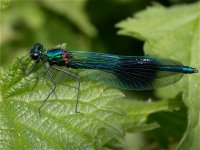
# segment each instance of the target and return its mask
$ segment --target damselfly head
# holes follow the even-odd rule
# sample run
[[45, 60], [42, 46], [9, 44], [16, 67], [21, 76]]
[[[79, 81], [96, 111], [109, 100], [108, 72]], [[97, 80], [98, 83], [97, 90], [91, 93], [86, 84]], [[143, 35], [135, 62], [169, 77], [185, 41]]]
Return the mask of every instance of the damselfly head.
[[31, 50], [30, 53], [30, 57], [34, 60], [38, 60], [40, 52], [44, 49], [43, 48], [42, 44], [38, 43], [37, 42]]

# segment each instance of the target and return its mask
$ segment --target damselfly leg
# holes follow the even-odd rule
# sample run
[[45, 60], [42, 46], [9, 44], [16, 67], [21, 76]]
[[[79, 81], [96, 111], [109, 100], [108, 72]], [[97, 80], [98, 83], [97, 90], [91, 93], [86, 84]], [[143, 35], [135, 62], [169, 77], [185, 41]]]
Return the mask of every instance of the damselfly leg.
[[17, 58], [17, 59], [20, 63], [22, 67], [22, 69], [25, 75], [25, 77], [28, 77], [36, 67], [38, 65], [39, 61], [38, 59], [32, 66], [31, 66], [29, 71], [26, 73], [24, 66], [21, 60], [22, 59]]
[[54, 66], [49, 66], [53, 69], [59, 71], [65, 74], [66, 75], [68, 75], [78, 80], [77, 91], [78, 89], [77, 94], [75, 107], [75, 111], [74, 109], [75, 113], [81, 113], [78, 111], [78, 107], [80, 92], [80, 77], [73, 74], [65, 70], [60, 69]]
[[51, 80], [53, 84], [52, 88], [45, 100], [43, 101], [39, 108], [39, 115], [41, 118], [41, 109], [43, 106], [47, 101], [51, 94], [55, 91], [56, 87], [56, 82], [55, 82], [51, 73], [47, 67], [44, 61], [43, 64], [43, 65], [45, 69], [47, 72], [47, 73]]

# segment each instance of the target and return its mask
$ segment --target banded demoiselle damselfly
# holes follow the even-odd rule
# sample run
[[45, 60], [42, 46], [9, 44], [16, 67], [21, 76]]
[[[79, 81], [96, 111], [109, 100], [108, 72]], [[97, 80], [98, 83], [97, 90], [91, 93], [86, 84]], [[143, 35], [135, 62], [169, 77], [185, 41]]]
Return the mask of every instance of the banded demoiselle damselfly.
[[[51, 80], [53, 85], [51, 90], [39, 108], [39, 115], [42, 107], [56, 88], [56, 83], [46, 63], [48, 63], [51, 69], [59, 71], [74, 78], [78, 80], [78, 84], [77, 87], [78, 91], [77, 95], [75, 108], [75, 112], [78, 112], [78, 104], [80, 92], [80, 80], [79, 76], [73, 74], [65, 70], [63, 70], [55, 66], [64, 66], [68, 68], [79, 69], [92, 69], [98, 71], [89, 75], [91, 79], [102, 81], [115, 87], [124, 89], [133, 90], [148, 90], [162, 87], [167, 86], [176, 82], [181, 79], [184, 74], [188, 74], [197, 73], [198, 71], [197, 69], [187, 66], [182, 65], [180, 62], [172, 59], [164, 58], [141, 56], [123, 56], [108, 54], [92, 52], [80, 51], [72, 51], [61, 48], [57, 48], [46, 50], [44, 49], [42, 44], [36, 43], [30, 51], [30, 55], [31, 59], [35, 61], [35, 63], [26, 74], [25, 76], [29, 76], [37, 65], [41, 62], [43, 66]], [[20, 59], [18, 60], [22, 63]]]

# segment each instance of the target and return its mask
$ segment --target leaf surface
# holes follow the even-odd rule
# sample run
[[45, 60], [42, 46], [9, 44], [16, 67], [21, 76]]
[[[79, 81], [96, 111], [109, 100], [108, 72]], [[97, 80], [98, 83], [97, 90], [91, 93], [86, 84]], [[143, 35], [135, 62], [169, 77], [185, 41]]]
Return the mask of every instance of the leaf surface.
[[[130, 18], [117, 24], [117, 27], [121, 28], [119, 34], [131, 36], [145, 41], [144, 50], [147, 55], [152, 55], [156, 56], [173, 58], [182, 62], [186, 65], [194, 67], [200, 70], [200, 51], [199, 47], [200, 39], [199, 35], [200, 23], [199, 25], [200, 20], [199, 3], [193, 3], [195, 4], [187, 5], [177, 6], [169, 8], [165, 8], [161, 6], [150, 7], [143, 11], [136, 14], [134, 18]], [[197, 149], [200, 147], [199, 143], [200, 123], [200, 78], [199, 74], [195, 74], [183, 78], [182, 80], [175, 84], [165, 88], [157, 90], [157, 95], [163, 99], [174, 98], [178, 93], [183, 92], [183, 100], [188, 108], [188, 126], [186, 131], [179, 145], [178, 149], [184, 150], [193, 149]]]
[[[40, 70], [35, 71], [35, 73], [31, 74], [29, 77], [25, 78], [18, 62], [17, 62], [7, 70], [1, 70], [1, 76], [0, 80], [1, 84], [0, 117], [1, 126], [0, 139], [0, 144], [2, 149], [104, 149], [104, 145], [111, 140], [116, 139], [124, 135], [124, 130], [119, 122], [120, 118], [124, 117], [124, 113], [112, 106], [112, 101], [123, 96], [123, 95], [120, 91], [113, 89], [109, 89], [99, 83], [95, 83], [88, 80], [83, 80], [81, 83], [81, 90], [80, 101], [78, 109], [83, 115], [74, 113], [75, 102], [77, 94], [77, 89], [75, 88], [78, 82], [67, 76], [67, 84], [61, 84], [58, 82], [56, 90], [44, 105], [42, 108], [41, 113], [42, 117], [40, 119], [38, 112], [39, 107], [50, 91], [52, 84], [44, 72], [37, 74]], [[53, 72], [54, 78], [59, 73]]]

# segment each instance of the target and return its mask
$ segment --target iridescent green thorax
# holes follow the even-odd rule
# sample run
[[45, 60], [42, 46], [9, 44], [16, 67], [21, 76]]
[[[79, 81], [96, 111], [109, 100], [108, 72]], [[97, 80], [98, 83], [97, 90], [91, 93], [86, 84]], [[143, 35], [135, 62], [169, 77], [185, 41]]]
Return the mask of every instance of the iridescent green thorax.
[[54, 65], [55, 64], [61, 66], [65, 66], [69, 64], [70, 62], [68, 55], [68, 52], [66, 50], [58, 48], [59, 49], [56, 49], [48, 50], [46, 54], [47, 58], [47, 62], [48, 61], [50, 65]]

